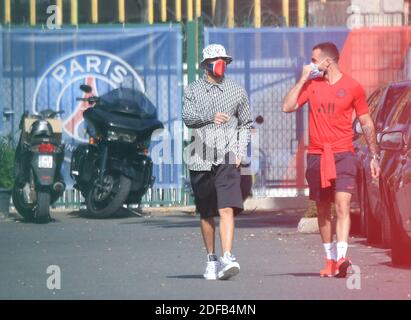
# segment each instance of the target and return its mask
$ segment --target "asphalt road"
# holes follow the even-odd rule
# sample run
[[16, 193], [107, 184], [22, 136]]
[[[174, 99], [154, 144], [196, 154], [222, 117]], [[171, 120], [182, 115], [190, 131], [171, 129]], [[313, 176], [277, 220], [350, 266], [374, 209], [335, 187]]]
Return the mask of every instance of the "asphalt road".
[[[318, 273], [323, 263], [323, 250], [317, 234], [303, 235], [295, 231], [302, 212], [291, 212], [257, 213], [240, 215], [237, 220], [236, 239], [234, 252], [241, 265], [241, 272], [235, 279], [228, 281], [207, 281], [202, 279], [205, 263], [205, 256], [197, 217], [179, 213], [141, 217], [126, 215], [120, 218], [104, 220], [92, 220], [78, 212], [66, 213], [54, 213], [55, 221], [44, 226], [24, 222], [15, 215], [0, 221], [0, 299], [196, 299], [203, 300], [226, 299], [411, 299], [411, 269], [399, 269], [391, 267], [389, 250], [368, 247], [363, 238], [353, 237], [350, 241], [349, 255], [361, 273], [352, 274], [347, 286], [347, 279], [319, 278]], [[58, 275], [55, 269], [47, 271], [49, 265], [57, 265], [61, 273], [61, 289], [49, 289], [46, 284]]]

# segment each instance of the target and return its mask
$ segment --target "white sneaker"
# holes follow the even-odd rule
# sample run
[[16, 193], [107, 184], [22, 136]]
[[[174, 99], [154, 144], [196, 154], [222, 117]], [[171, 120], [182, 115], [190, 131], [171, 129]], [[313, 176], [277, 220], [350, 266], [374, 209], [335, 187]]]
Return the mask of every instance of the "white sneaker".
[[207, 280], [217, 280], [218, 276], [219, 262], [217, 261], [208, 261], [207, 264], [205, 274], [204, 272], [203, 277]]
[[218, 274], [218, 279], [221, 280], [227, 280], [232, 277], [238, 274], [240, 270], [240, 266], [235, 257], [231, 253], [227, 252], [225, 252], [223, 257], [220, 258], [220, 270]]

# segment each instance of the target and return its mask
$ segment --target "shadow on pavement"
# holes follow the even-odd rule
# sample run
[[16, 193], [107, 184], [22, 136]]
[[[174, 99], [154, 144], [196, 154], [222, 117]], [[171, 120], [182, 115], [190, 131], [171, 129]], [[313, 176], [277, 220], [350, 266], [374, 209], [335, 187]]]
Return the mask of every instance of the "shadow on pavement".
[[287, 273], [283, 274], [276, 274], [264, 275], [267, 277], [286, 276], [303, 277], [319, 277], [319, 273]]
[[9, 213], [7, 217], [7, 221], [9, 221], [23, 224], [40, 225], [46, 225], [52, 223], [59, 223], [62, 221], [53, 217], [53, 213], [51, 213], [51, 220], [45, 223], [37, 223], [32, 219], [26, 219], [20, 216], [19, 214], [15, 213]]
[[[257, 212], [250, 214], [241, 214], [236, 217], [236, 228], [273, 228], [277, 227], [286, 228], [291, 228], [296, 229], [299, 221], [303, 214], [299, 212], [295, 213], [273, 212]], [[196, 228], [200, 226], [199, 216], [185, 215], [173, 216], [173, 218], [177, 218], [179, 220], [170, 221], [171, 216], [161, 217], [156, 217], [148, 219], [124, 222], [120, 224], [134, 224], [143, 223], [153, 227], [170, 228]], [[218, 222], [216, 218], [216, 223], [218, 226]]]
[[203, 276], [199, 275], [177, 275], [175, 276], [166, 276], [166, 278], [173, 279], [202, 279], [202, 280], [204, 279]]
[[91, 215], [87, 210], [83, 209], [72, 211], [66, 214], [72, 218], [81, 218], [85, 219], [102, 220], [102, 221], [106, 220], [110, 221], [111, 220], [123, 219], [130, 218], [139, 218], [139, 216], [130, 210], [123, 208], [118, 211], [114, 216], [107, 218], [102, 218], [104, 219], [97, 218]]
[[371, 265], [369, 266], [384, 266], [389, 267], [395, 269], [407, 270], [411, 270], [411, 265], [407, 266], [408, 265], [393, 265], [391, 261], [387, 261], [389, 262], [382, 262], [377, 264]]
[[[368, 243], [367, 239], [363, 238], [359, 239], [355, 239], [353, 243], [367, 247], [375, 249], [385, 250], [390, 251], [390, 249], [383, 246], [382, 244]], [[357, 237], [362, 237], [361, 235], [357, 235]]]

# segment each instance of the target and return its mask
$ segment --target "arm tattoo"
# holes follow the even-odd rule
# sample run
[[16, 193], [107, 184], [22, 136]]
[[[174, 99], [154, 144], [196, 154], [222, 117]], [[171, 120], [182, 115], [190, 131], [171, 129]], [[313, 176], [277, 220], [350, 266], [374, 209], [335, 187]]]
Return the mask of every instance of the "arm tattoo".
[[368, 145], [368, 147], [371, 153], [375, 154], [378, 153], [377, 143], [376, 138], [375, 129], [373, 125], [370, 125], [368, 124], [362, 127], [362, 129], [363, 133]]

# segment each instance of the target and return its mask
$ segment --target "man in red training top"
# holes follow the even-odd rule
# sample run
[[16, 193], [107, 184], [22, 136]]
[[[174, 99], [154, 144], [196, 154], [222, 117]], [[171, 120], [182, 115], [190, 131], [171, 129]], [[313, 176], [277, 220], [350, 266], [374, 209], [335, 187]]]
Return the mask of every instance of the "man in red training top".
[[[304, 66], [301, 78], [285, 97], [283, 103], [283, 111], [287, 113], [295, 111], [309, 101], [309, 141], [306, 176], [310, 192], [310, 199], [316, 201], [319, 227], [321, 236], [326, 254], [326, 264], [324, 269], [319, 272], [321, 277], [345, 277], [348, 269], [352, 263], [347, 257], [348, 240], [350, 228], [350, 203], [352, 195], [355, 191], [357, 166], [353, 145], [352, 115], [354, 111], [359, 120], [370, 151], [373, 157], [370, 164], [372, 177], [377, 179], [380, 173], [379, 161], [374, 124], [368, 112], [365, 92], [362, 86], [355, 80], [340, 71], [338, 66], [339, 54], [337, 47], [331, 42], [317, 44], [312, 51], [312, 61], [310, 65]], [[331, 221], [331, 202], [335, 202], [337, 220], [336, 225], [336, 242], [333, 242], [333, 233]]]

